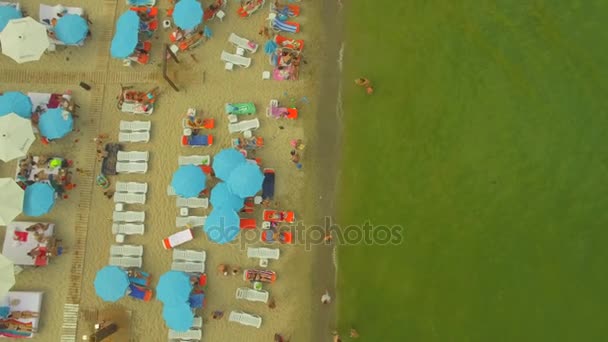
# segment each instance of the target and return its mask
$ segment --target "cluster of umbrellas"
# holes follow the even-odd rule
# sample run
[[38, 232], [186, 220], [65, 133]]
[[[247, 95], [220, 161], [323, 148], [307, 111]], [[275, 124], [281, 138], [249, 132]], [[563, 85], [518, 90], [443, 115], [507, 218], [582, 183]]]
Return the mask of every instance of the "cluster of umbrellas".
[[169, 271], [161, 276], [157, 288], [157, 299], [163, 303], [163, 310], [162, 314], [167, 326], [171, 329], [178, 331], [186, 331], [192, 326], [194, 318], [194, 313], [189, 303], [190, 294], [193, 288], [189, 277], [186, 273], [178, 271]]
[[140, 19], [136, 12], [129, 10], [121, 15], [117, 21], [116, 26], [116, 31], [111, 43], [111, 56], [115, 58], [127, 58], [134, 52], [139, 40], [139, 35]]
[[56, 194], [52, 186], [47, 183], [35, 183], [27, 187], [25, 191], [12, 179], [8, 178], [0, 178], [0, 225], [5, 225], [9, 223], [18, 215], [22, 212], [26, 215], [36, 217], [41, 216], [49, 212], [55, 204]]
[[202, 6], [200, 2], [196, 0], [180, 0], [175, 6], [172, 15], [175, 25], [184, 30], [191, 30], [195, 28], [202, 23], [204, 14]]
[[263, 181], [263, 175], [258, 165], [246, 160], [242, 154], [234, 149], [224, 149], [217, 154], [214, 159], [213, 168], [216, 176], [224, 181], [217, 184], [211, 192], [210, 200], [213, 207], [212, 211], [205, 221], [204, 229], [211, 241], [220, 244], [224, 244], [233, 241], [237, 236], [240, 231], [240, 219], [237, 213], [243, 206], [245, 198], [253, 196], [261, 189]]

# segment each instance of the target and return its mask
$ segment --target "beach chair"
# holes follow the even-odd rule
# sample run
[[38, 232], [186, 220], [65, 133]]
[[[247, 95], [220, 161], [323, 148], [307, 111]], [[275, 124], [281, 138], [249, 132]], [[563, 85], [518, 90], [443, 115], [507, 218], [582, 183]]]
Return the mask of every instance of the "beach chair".
[[251, 289], [253, 288], [242, 287], [236, 289], [236, 296], [235, 294], [236, 299], [242, 299], [254, 302], [260, 302], [267, 303], [269, 296], [269, 291]]
[[148, 132], [119, 132], [119, 142], [126, 143], [148, 142], [149, 142], [150, 138], [150, 133]]
[[234, 54], [229, 53], [223, 50], [220, 57], [223, 62], [230, 63], [234, 65], [241, 66], [247, 68], [251, 65], [251, 58], [241, 56]]
[[257, 221], [253, 218], [240, 218], [240, 229], [255, 229], [257, 225], [256, 222]]
[[276, 16], [276, 14], [272, 13], [271, 14], [268, 19], [270, 24], [269, 28], [276, 32], [281, 32], [296, 33], [300, 32], [300, 24], [296, 22], [288, 21], [282, 21], [275, 17], [273, 19], [273, 15]]
[[128, 5], [135, 6], [154, 6], [156, 2], [156, 0], [126, 0], [126, 4]]
[[178, 271], [180, 271], [188, 273], [204, 273], [205, 271], [205, 267], [204, 263], [194, 262], [189, 262], [173, 261], [171, 265], [171, 270]]
[[261, 278], [258, 281], [265, 283], [274, 283], [276, 280], [277, 276], [276, 272], [269, 270], [247, 269], [243, 271], [243, 280], [246, 281], [255, 281], [257, 275]]
[[193, 165], [197, 166], [202, 165], [210, 165], [211, 159], [209, 155], [192, 155], [188, 156], [179, 156], [178, 159], [178, 165], [182, 166], [185, 165]]
[[192, 226], [190, 227], [204, 226], [204, 224], [206, 220], [206, 216], [188, 216], [186, 217], [176, 217], [176, 227], [183, 227], [187, 225]]
[[266, 113], [267, 117], [271, 117], [275, 119], [287, 118], [288, 119], [297, 119], [298, 115], [298, 111], [297, 108], [280, 107], [277, 99], [271, 99], [270, 102], [269, 107], [267, 107]]
[[145, 204], [146, 199], [146, 195], [144, 194], [133, 193], [121, 192], [116, 192], [113, 197], [115, 203], [137, 204]]
[[240, 133], [257, 129], [260, 125], [259, 121], [256, 117], [256, 119], [242, 121], [235, 123], [229, 124], [228, 129], [229, 127], [229, 133]]
[[119, 161], [140, 162], [147, 162], [149, 159], [149, 152], [147, 151], [118, 151], [117, 154], [117, 160]]
[[127, 211], [114, 211], [113, 214], [113, 222], [117, 222], [140, 223], [145, 221], [145, 212]]
[[115, 236], [116, 234], [131, 235], [143, 235], [145, 230], [144, 228], [144, 224], [139, 224], [127, 223], [123, 224], [117, 223], [113, 223], [112, 226], [112, 232]]
[[275, 174], [274, 169], [269, 168], [265, 168], [263, 172], [264, 174], [264, 178], [262, 186], [262, 197], [265, 201], [267, 199], [272, 200], [274, 196], [275, 180]]
[[139, 193], [147, 194], [148, 185], [147, 183], [133, 182], [124, 182], [118, 181], [115, 186], [115, 190], [118, 192]]
[[264, 221], [275, 222], [280, 222], [293, 223], [295, 220], [295, 213], [292, 211], [284, 211], [265, 209], [263, 212], [263, 217]]
[[126, 121], [122, 120], [120, 121], [120, 125], [119, 127], [120, 131], [130, 132], [134, 132], [145, 131], [149, 132], [151, 128], [151, 122], [149, 121]]
[[148, 164], [144, 162], [130, 162], [118, 161], [116, 164], [116, 172], [121, 173], [145, 173], [147, 172]]
[[128, 295], [133, 298], [144, 301], [146, 302], [151, 300], [153, 296], [153, 291], [150, 289], [146, 287], [142, 286], [138, 284], [131, 283], [129, 286]]
[[246, 103], [226, 103], [225, 106], [225, 114], [244, 115], [251, 115], [256, 114], [256, 108], [254, 103], [250, 102]]
[[204, 251], [187, 250], [179, 249], [174, 249], [172, 257], [174, 261], [185, 261], [203, 263], [206, 261], [206, 252]]
[[202, 317], [198, 316], [195, 316], [192, 325], [192, 329], [201, 329], [202, 327], [203, 321]]
[[116, 266], [126, 268], [134, 267], [141, 268], [143, 263], [143, 259], [141, 257], [123, 256], [110, 256], [109, 261], [109, 265], [112, 266]]
[[151, 115], [153, 111], [154, 107], [154, 106], [150, 104], [148, 105], [142, 103], [130, 101], [124, 101], [120, 106], [120, 110], [125, 113], [132, 114], [141, 114], [147, 116]]
[[141, 245], [111, 245], [110, 250], [110, 255], [115, 256], [134, 256], [139, 257], [143, 256], [143, 246]]
[[247, 256], [248, 258], [271, 259], [278, 260], [280, 256], [280, 250], [275, 248], [257, 247], [259, 248], [253, 247], [249, 247], [247, 251]]
[[257, 328], [261, 328], [260, 327], [262, 323], [262, 319], [260, 316], [239, 311], [231, 311], [229, 315], [229, 321], [232, 322], [238, 323], [242, 325], [249, 326]]
[[234, 33], [231, 33], [228, 39], [228, 41], [237, 47], [241, 48], [252, 53], [256, 52], [258, 48], [258, 44], [255, 43], [249, 40], [239, 36]]
[[179, 232], [175, 233], [168, 237], [162, 240], [163, 246], [166, 249], [171, 249], [182, 244], [192, 240], [194, 237], [192, 231], [192, 229], [186, 229]]
[[198, 208], [208, 208], [209, 201], [208, 198], [187, 198], [177, 197], [176, 204], [177, 207]]
[[200, 147], [211, 146], [213, 143], [213, 136], [211, 135], [197, 134], [199, 135], [183, 135], [181, 139], [181, 146]]
[[169, 329], [168, 338], [173, 341], [173, 340], [180, 341], [199, 341], [202, 337], [202, 330], [198, 329], [191, 329], [187, 331], [183, 332], [180, 332]]

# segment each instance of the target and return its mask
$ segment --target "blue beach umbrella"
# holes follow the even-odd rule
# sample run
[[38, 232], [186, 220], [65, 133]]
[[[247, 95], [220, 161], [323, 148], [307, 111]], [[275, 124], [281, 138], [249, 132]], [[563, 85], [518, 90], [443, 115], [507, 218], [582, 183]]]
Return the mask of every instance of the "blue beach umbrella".
[[224, 244], [233, 241], [240, 231], [240, 219], [237, 213], [230, 208], [222, 207], [218, 208], [214, 208], [205, 221], [204, 230], [210, 240], [218, 244]]
[[171, 185], [174, 189], [177, 195], [186, 198], [197, 197], [200, 192], [205, 189], [206, 183], [206, 176], [200, 167], [193, 165], [184, 165], [179, 167], [177, 171], [173, 175]]
[[238, 165], [242, 164], [246, 161], [244, 156], [239, 152], [235, 149], [224, 149], [215, 155], [212, 167], [214, 172], [217, 177], [225, 181], [227, 181], [231, 173]]
[[166, 305], [187, 304], [192, 288], [189, 277], [186, 273], [178, 271], [169, 271], [161, 276], [156, 289], [157, 293], [157, 299], [164, 303]]
[[58, 20], [54, 29], [57, 39], [67, 44], [77, 44], [86, 38], [89, 29], [87, 21], [82, 17], [78, 15], [72, 14], [68, 14], [63, 16]]
[[179, 27], [184, 30], [190, 30], [194, 28], [202, 22], [203, 14], [203, 9], [201, 3], [197, 1], [193, 0], [181, 0], [175, 5], [174, 10], [172, 15], [174, 20], [175, 25]]
[[185, 303], [181, 303], [173, 305], [164, 305], [162, 315], [168, 328], [176, 331], [183, 332], [188, 331], [192, 325], [194, 317], [194, 313], [189, 304]]
[[275, 52], [278, 47], [278, 44], [273, 40], [269, 40], [265, 43], [264, 48], [264, 52], [267, 54], [271, 54]]
[[240, 165], [232, 171], [228, 181], [228, 185], [231, 192], [240, 197], [243, 198], [254, 196], [257, 192], [261, 190], [264, 177], [263, 174], [258, 165], [252, 162], [247, 162]]
[[106, 266], [97, 272], [94, 282], [94, 285], [97, 295], [105, 301], [114, 302], [124, 297], [129, 286], [129, 279], [126, 272], [117, 266]]
[[244, 200], [231, 192], [226, 182], [220, 182], [212, 189], [210, 197], [210, 202], [214, 208], [226, 207], [236, 211], [240, 210], [244, 204]]
[[0, 6], [0, 32], [4, 29], [8, 22], [13, 19], [17, 19], [22, 18], [22, 14], [21, 11], [12, 6]]
[[55, 203], [55, 190], [47, 183], [42, 183], [35, 183], [27, 187], [24, 194], [24, 198], [23, 213], [29, 216], [37, 217], [41, 216], [49, 212]]
[[43, 113], [40, 117], [39, 122], [39, 126], [40, 134], [48, 139], [58, 139], [63, 137], [73, 130], [73, 117], [70, 113], [60, 108], [52, 108]]
[[139, 18], [135, 11], [127, 11], [119, 17], [116, 26], [116, 31], [111, 43], [110, 51], [113, 58], [126, 58], [133, 53], [138, 42], [139, 22]]
[[203, 32], [204, 37], [207, 38], [211, 38], [213, 34], [211, 30], [208, 26], [205, 26]]
[[33, 106], [31, 100], [28, 96], [21, 92], [6, 92], [2, 95], [0, 95], [0, 116], [6, 115], [10, 113], [14, 113], [24, 118], [31, 118]]

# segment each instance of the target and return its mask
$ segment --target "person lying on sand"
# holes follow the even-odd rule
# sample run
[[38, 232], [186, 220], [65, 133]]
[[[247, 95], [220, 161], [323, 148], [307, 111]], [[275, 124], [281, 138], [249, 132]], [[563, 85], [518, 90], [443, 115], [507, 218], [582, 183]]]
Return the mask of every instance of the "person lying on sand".
[[217, 269], [218, 271], [219, 272], [225, 276], [227, 276], [229, 271], [229, 267], [228, 266], [224, 264], [220, 264]]
[[11, 311], [7, 317], [7, 318], [16, 320], [23, 319], [35, 318], [39, 316], [37, 312], [29, 311]]
[[222, 311], [217, 310], [212, 313], [212, 318], [217, 320], [222, 318], [224, 314], [223, 311]]

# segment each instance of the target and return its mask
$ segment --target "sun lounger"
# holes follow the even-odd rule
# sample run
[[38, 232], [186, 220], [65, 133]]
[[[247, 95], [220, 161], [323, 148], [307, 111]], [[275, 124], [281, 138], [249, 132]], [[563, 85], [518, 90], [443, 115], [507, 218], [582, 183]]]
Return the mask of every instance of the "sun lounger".
[[120, 161], [141, 162], [147, 162], [149, 159], [149, 151], [118, 151], [117, 154], [117, 160]]
[[241, 288], [237, 288], [235, 297], [238, 299], [243, 299], [254, 302], [260, 302], [267, 303], [269, 296], [269, 291], [262, 291], [253, 289], [251, 288], [243, 287]]
[[211, 146], [213, 143], [213, 136], [211, 135], [197, 134], [199, 135], [183, 135], [181, 139], [181, 142], [182, 146], [198, 147], [205, 146]]
[[237, 123], [229, 124], [228, 128], [230, 133], [241, 133], [243, 132], [257, 129], [260, 125], [259, 121], [256, 117], [256, 119], [241, 121]]
[[115, 211], [113, 214], [113, 221], [116, 222], [131, 222], [140, 223], [145, 221], [145, 212], [127, 211]]
[[144, 162], [130, 162], [118, 161], [116, 164], [116, 171], [119, 173], [145, 173], [147, 172], [148, 164]]
[[162, 240], [163, 246], [166, 249], [171, 249], [182, 244], [192, 240], [194, 237], [191, 229], [184, 229], [184, 230], [177, 232], [166, 238]]
[[120, 110], [123, 112], [131, 114], [140, 114], [145, 115], [147, 116], [152, 114], [154, 107], [153, 105], [146, 105], [142, 103], [130, 101], [124, 101], [120, 106]]
[[241, 66], [247, 68], [251, 65], [251, 58], [241, 56], [234, 54], [229, 53], [223, 50], [220, 57], [222, 61], [227, 63], [231, 63], [234, 65]]
[[278, 100], [274, 99], [270, 101], [269, 107], [267, 107], [266, 113], [267, 117], [271, 117], [275, 119], [287, 118], [288, 119], [297, 119], [298, 115], [298, 111], [297, 108], [279, 107]]
[[201, 329], [202, 327], [203, 321], [202, 317], [196, 316], [193, 321], [192, 328], [195, 329]]
[[281, 15], [289, 17], [294, 17], [299, 15], [300, 13], [300, 7], [296, 5], [291, 4], [284, 6], [283, 5], [280, 9], [276, 7], [274, 3], [270, 2], [270, 11], [273, 12], [277, 13], [277, 15]]
[[116, 182], [115, 190], [118, 192], [139, 193], [143, 193], [143, 194], [147, 193], [148, 185], [147, 183], [131, 182], [123, 182], [120, 181]]
[[175, 192], [174, 188], [170, 185], [168, 185], [167, 188], [167, 195], [170, 196], [176, 196], [177, 194]]
[[123, 132], [119, 132], [119, 142], [128, 142], [132, 143], [141, 142], [149, 142], [150, 138], [150, 133], [148, 132], [129, 132], [131, 133]]
[[206, 216], [190, 216], [186, 217], [177, 217], [176, 220], [176, 227], [183, 227], [187, 225], [192, 226], [190, 227], [204, 226], [204, 224], [206, 220]]
[[120, 131], [130, 132], [147, 131], [149, 132], [151, 128], [151, 122], [149, 121], [126, 121], [122, 120], [121, 119], [119, 129], [120, 127]]
[[248, 103], [226, 103], [225, 106], [225, 110], [226, 114], [243, 115], [249, 115], [256, 114], [256, 108], [254, 103], [250, 102]]
[[128, 5], [135, 6], [154, 6], [156, 1], [157, 0], [126, 0], [126, 4]]
[[171, 270], [178, 271], [186, 272], [187, 273], [204, 273], [205, 271], [205, 267], [204, 263], [193, 262], [189, 262], [173, 261], [171, 265]]
[[110, 250], [110, 255], [115, 256], [134, 256], [139, 257], [143, 256], [143, 246], [141, 245], [128, 245], [124, 244], [126, 245], [111, 245]]
[[269, 248], [261, 247], [257, 248], [253, 247], [249, 247], [247, 251], [247, 256], [248, 258], [271, 259], [278, 260], [280, 256], [280, 250], [275, 248]]
[[121, 192], [116, 192], [113, 197], [115, 203], [137, 204], [145, 204], [146, 199], [146, 195], [144, 194], [133, 193]]
[[133, 298], [141, 300], [146, 302], [151, 300], [153, 296], [153, 291], [150, 289], [146, 287], [142, 286], [138, 284], [131, 283], [129, 286], [129, 291], [128, 295]]
[[196, 329], [191, 329], [185, 332], [180, 332], [169, 329], [169, 331], [168, 336], [170, 340], [185, 341], [199, 341], [202, 337], [202, 330]]
[[262, 186], [262, 198], [265, 199], [273, 199], [274, 195], [275, 181], [275, 174], [274, 169], [267, 168], [265, 169], [264, 170], [264, 178]]
[[229, 315], [229, 321], [241, 324], [247, 326], [255, 327], [259, 329], [262, 323], [262, 319], [260, 316], [247, 313], [240, 311], [231, 311]]
[[206, 260], [206, 252], [204, 251], [187, 250], [179, 249], [174, 249], [172, 257], [174, 261], [184, 261], [204, 263]]
[[282, 21], [276, 18], [270, 20], [270, 28], [276, 32], [281, 32], [296, 33], [300, 32], [300, 24], [295, 22], [287, 21]]
[[252, 53], [256, 52], [258, 48], [258, 44], [255, 43], [249, 40], [239, 36], [234, 33], [231, 33], [228, 39], [228, 41], [234, 45]]
[[187, 198], [177, 197], [176, 204], [177, 207], [198, 208], [208, 208], [209, 201], [208, 198]]
[[143, 259], [141, 257], [123, 256], [110, 256], [109, 261], [109, 265], [112, 266], [117, 266], [127, 268], [134, 267], [141, 268], [143, 263]]
[[185, 165], [197, 165], [195, 166], [204, 165], [210, 165], [211, 159], [209, 155], [192, 155], [188, 156], [179, 156], [178, 159], [178, 163], [180, 166]]
[[[248, 281], [259, 281], [265, 283], [273, 283], [276, 281], [277, 275], [274, 271], [269, 270], [247, 269], [243, 271], [243, 280]], [[256, 276], [259, 276], [259, 280], [256, 280]]]
[[116, 234], [131, 235], [143, 235], [145, 230], [144, 228], [144, 224], [139, 224], [127, 223], [123, 224], [117, 223], [113, 223], [112, 226], [112, 232], [115, 236]]

